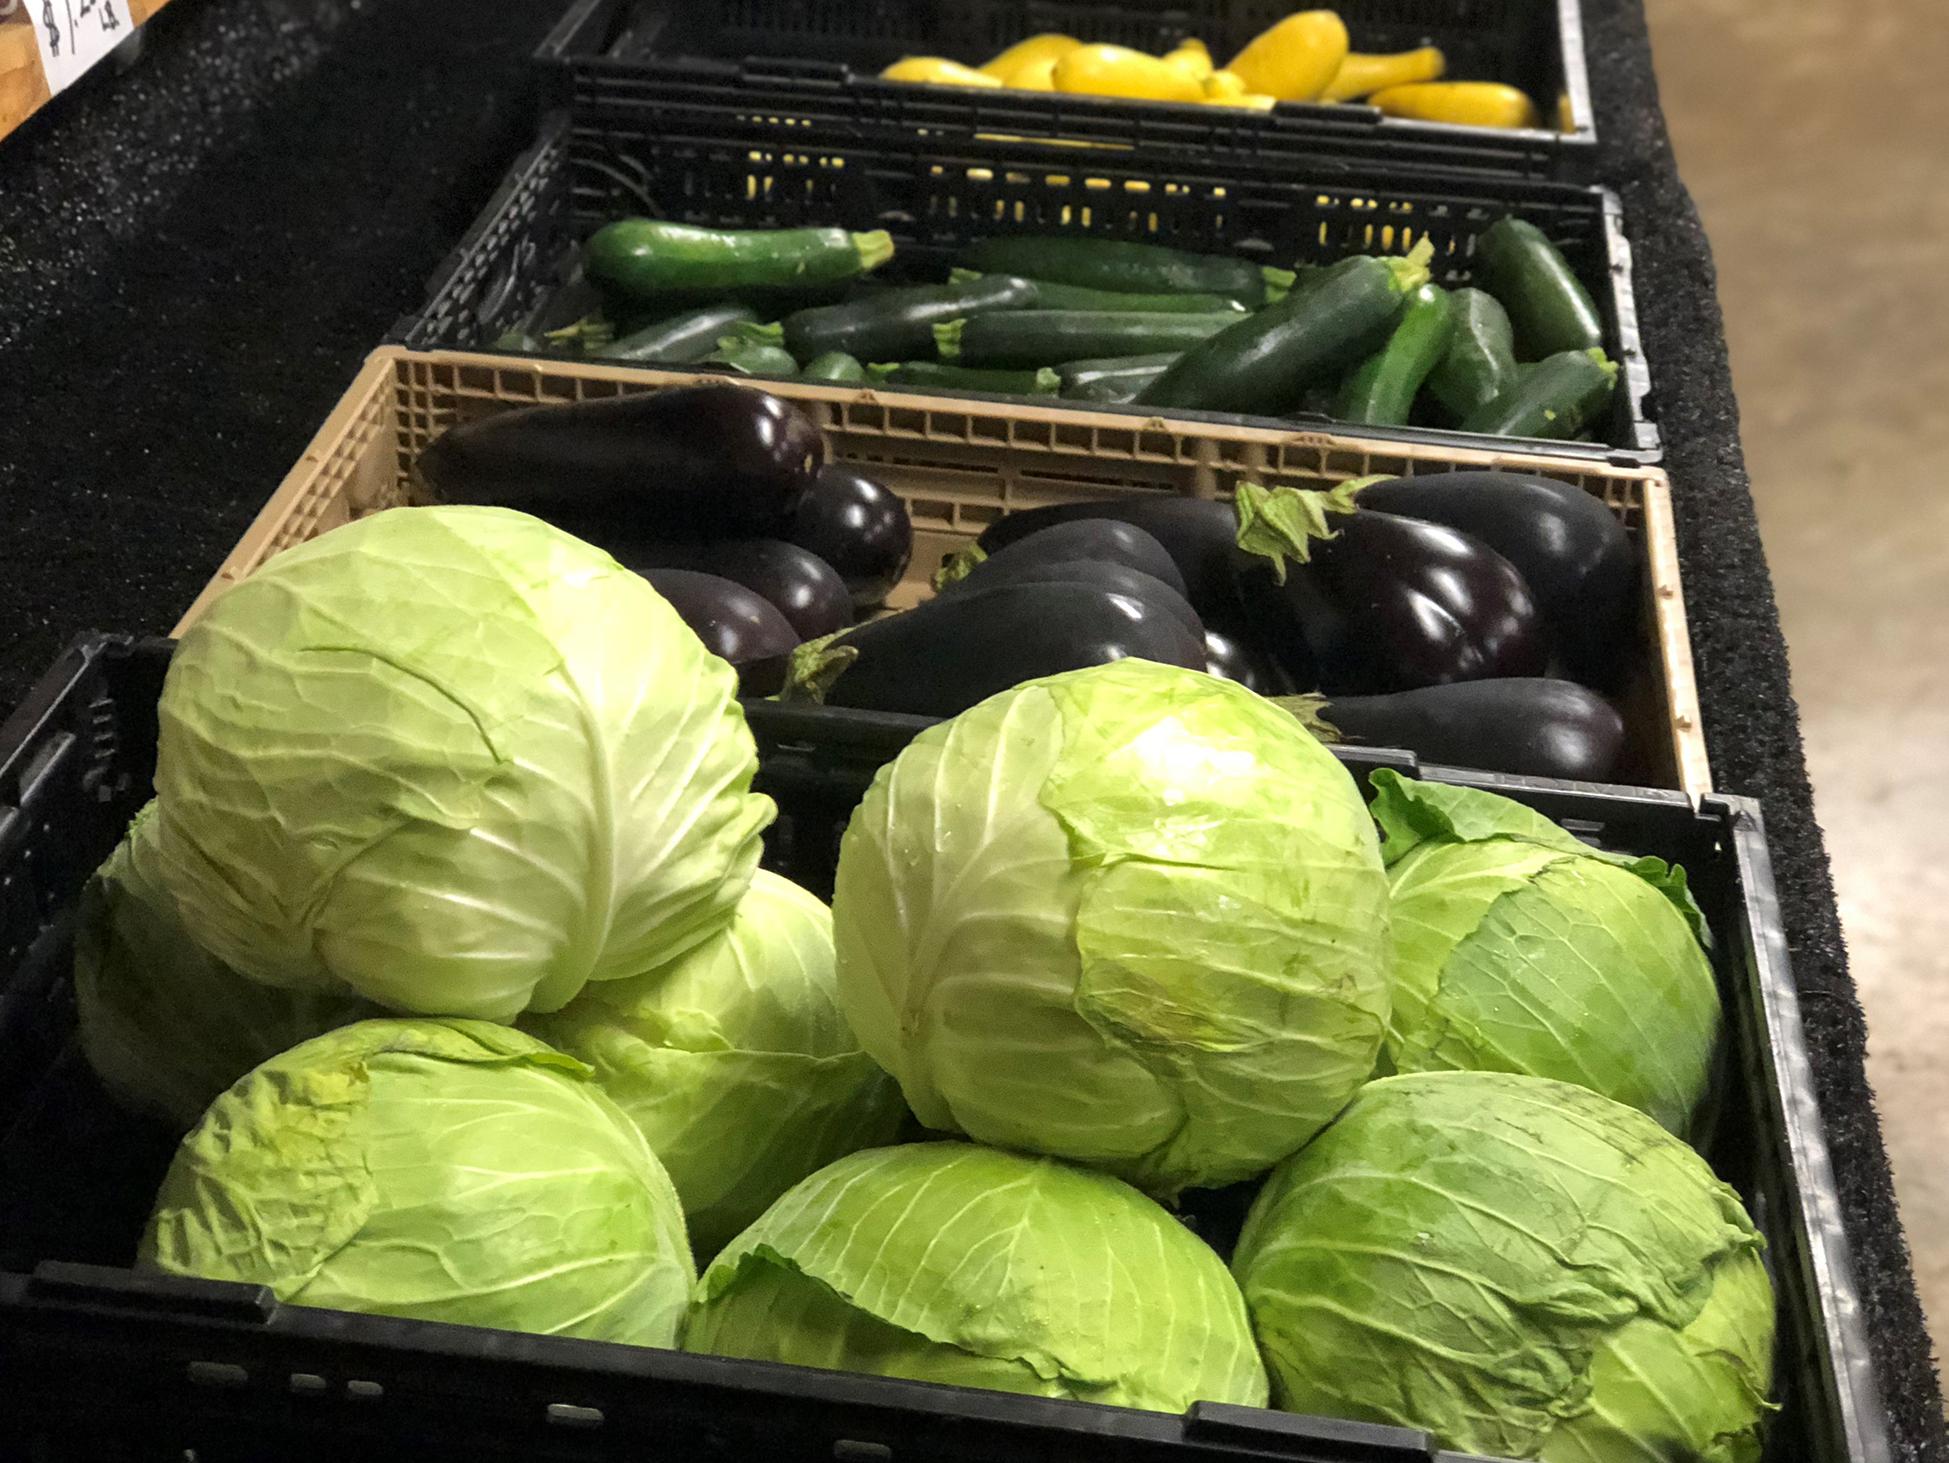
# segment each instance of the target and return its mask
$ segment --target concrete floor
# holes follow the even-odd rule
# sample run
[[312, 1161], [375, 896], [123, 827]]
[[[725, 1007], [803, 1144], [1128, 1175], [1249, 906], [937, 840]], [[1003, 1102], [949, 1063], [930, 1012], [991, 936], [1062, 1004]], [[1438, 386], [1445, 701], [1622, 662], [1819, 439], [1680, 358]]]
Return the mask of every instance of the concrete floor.
[[1852, 963], [1870, 1019], [1870, 1062], [1916, 1268], [1940, 1354], [1949, 1350], [1949, 1169], [1941, 1161], [1941, 1126], [1949, 1101], [1949, 787], [1949, 304], [1949, 20], [1941, 0], [1649, 0], [1659, 77], [1681, 169], [1697, 200], [1714, 247], [1751, 474], [1793, 664], [1820, 820], [1827, 836]]

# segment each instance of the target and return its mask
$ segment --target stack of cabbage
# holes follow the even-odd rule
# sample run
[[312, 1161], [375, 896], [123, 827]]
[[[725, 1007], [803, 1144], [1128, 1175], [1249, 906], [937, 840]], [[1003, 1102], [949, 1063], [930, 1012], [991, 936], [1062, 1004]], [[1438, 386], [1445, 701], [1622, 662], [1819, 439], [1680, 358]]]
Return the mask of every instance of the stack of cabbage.
[[[573, 538], [497, 510], [384, 513], [284, 556], [221, 599], [183, 642], [163, 696], [157, 800], [95, 882], [77, 958], [85, 1043], [110, 1086], [191, 1131], [160, 1195], [144, 1255], [167, 1270], [263, 1282], [294, 1302], [658, 1345], [1173, 1411], [1205, 1399], [1425, 1426], [1452, 1447], [1550, 1459], [1752, 1459], [1770, 1378], [1771, 1295], [1751, 1221], [1681, 1138], [1707, 1086], [1719, 1005], [1682, 871], [1596, 852], [1511, 801], [1379, 776], [1373, 814], [1342, 766], [1272, 702], [1199, 673], [1128, 661], [1019, 686], [921, 734], [876, 780], [845, 833], [833, 908], [754, 866], [768, 814], [731, 680], [647, 586]], [[1230, 1266], [1167, 1208], [1186, 1190], [1264, 1179]], [[887, 1147], [907, 1107], [929, 1140]]]

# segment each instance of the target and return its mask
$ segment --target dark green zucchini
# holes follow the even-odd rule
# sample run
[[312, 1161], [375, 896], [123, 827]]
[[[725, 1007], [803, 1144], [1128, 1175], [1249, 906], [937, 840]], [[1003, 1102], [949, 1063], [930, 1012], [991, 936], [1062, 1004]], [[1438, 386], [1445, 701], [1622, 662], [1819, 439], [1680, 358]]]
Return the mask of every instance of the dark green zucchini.
[[643, 218], [627, 218], [605, 225], [584, 245], [584, 267], [591, 280], [638, 300], [678, 291], [811, 287], [851, 279], [874, 269], [892, 256], [894, 244], [886, 232], [853, 233], [835, 228], [724, 231]]
[[1603, 322], [1591, 297], [1557, 247], [1535, 225], [1509, 216], [1486, 229], [1476, 242], [1473, 271], [1475, 282], [1502, 302], [1513, 325], [1518, 357], [1535, 362], [1559, 353], [1597, 348], [1604, 344]]
[[[1209, 313], [1227, 311], [1242, 313], [1246, 307], [1232, 296], [1213, 293], [1160, 293], [1146, 294], [1097, 289], [1031, 278], [1038, 294], [1034, 308], [1054, 310], [1107, 310], [1155, 313]], [[956, 267], [950, 274], [950, 283], [960, 283], [983, 277], [979, 272]]]
[[1399, 425], [1407, 423], [1413, 403], [1428, 375], [1444, 356], [1454, 328], [1449, 293], [1430, 282], [1419, 287], [1410, 297], [1385, 346], [1362, 363], [1343, 383], [1334, 404], [1334, 415], [1344, 421], [1377, 425]]
[[808, 360], [799, 372], [800, 379], [841, 384], [859, 383], [866, 380], [865, 366], [856, 358], [844, 352], [828, 351]]
[[1296, 406], [1309, 385], [1337, 376], [1384, 344], [1403, 308], [1407, 296], [1427, 282], [1432, 246], [1423, 241], [1408, 258], [1361, 257], [1307, 289], [1262, 310], [1202, 341], [1140, 394], [1137, 403], [1187, 409], [1276, 414]]
[[1010, 235], [980, 240], [965, 250], [961, 260], [970, 270], [1009, 274], [1091, 289], [1143, 294], [1211, 293], [1230, 297], [1251, 308], [1282, 297], [1293, 281], [1292, 273], [1233, 256], [1194, 253], [1158, 245], [1102, 238]]
[[1483, 290], [1462, 287], [1451, 294], [1453, 329], [1445, 354], [1427, 380], [1428, 393], [1453, 420], [1462, 421], [1513, 385], [1517, 376], [1513, 330], [1507, 313], [1500, 302]]
[[1611, 398], [1619, 368], [1599, 349], [1558, 353], [1533, 366], [1515, 385], [1462, 422], [1462, 430], [1502, 436], [1518, 436], [1568, 440], [1597, 425]]
[[1163, 353], [1089, 359], [1063, 363], [1056, 368], [1061, 382], [1060, 394], [1066, 398], [1112, 404], [1126, 404], [1178, 359], [1180, 353]]
[[866, 368], [871, 379], [893, 385], [1012, 395], [1054, 395], [1060, 387], [1060, 379], [1054, 370], [1047, 368], [1024, 370], [973, 367], [923, 360], [900, 363], [873, 364]]
[[739, 325], [756, 323], [759, 317], [753, 310], [738, 304], [720, 304], [693, 310], [660, 320], [647, 327], [594, 348], [590, 354], [606, 360], [655, 361], [683, 364], [699, 362], [714, 350], [719, 340]]
[[974, 366], [1030, 368], [1076, 360], [1143, 353], [1181, 352], [1244, 318], [1236, 312], [1192, 314], [1028, 309], [1002, 312], [935, 325], [933, 333], [940, 358]]
[[1034, 305], [1036, 288], [1025, 279], [1004, 275], [989, 275], [958, 284], [900, 286], [877, 291], [856, 300], [794, 312], [783, 320], [783, 344], [799, 359], [807, 360], [838, 350], [863, 361], [911, 360], [933, 355], [935, 348], [931, 327], [950, 320], [981, 315], [991, 311], [1021, 309]]
[[798, 362], [789, 352], [777, 345], [739, 335], [729, 335], [720, 340], [717, 348], [700, 363], [726, 366], [742, 374], [771, 377], [793, 377], [798, 373]]

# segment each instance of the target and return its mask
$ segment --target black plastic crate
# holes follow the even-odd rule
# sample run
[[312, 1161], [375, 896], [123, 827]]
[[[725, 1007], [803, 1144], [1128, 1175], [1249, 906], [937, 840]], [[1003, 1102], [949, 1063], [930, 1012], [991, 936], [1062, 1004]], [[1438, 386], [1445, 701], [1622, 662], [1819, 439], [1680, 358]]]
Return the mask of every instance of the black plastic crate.
[[[87, 873], [108, 854], [151, 789], [156, 703], [171, 644], [91, 635], [74, 644], [0, 731], [0, 1392], [0, 1457], [43, 1460], [196, 1459], [203, 1463], [411, 1456], [442, 1460], [798, 1460], [815, 1463], [1404, 1463], [1442, 1459], [1419, 1433], [1205, 1404], [1178, 1416], [632, 1348], [281, 1306], [263, 1288], [132, 1274], [126, 1267], [173, 1141], [112, 1108], [81, 1060], [73, 1035], [71, 912]], [[1884, 1463], [1891, 1456], [1818, 1110], [1759, 809], [1751, 800], [1556, 783], [1428, 768], [1419, 775], [1492, 789], [1528, 804], [1596, 843], [1681, 861], [1718, 938], [1715, 957], [1727, 1006], [1726, 1082], [1707, 1156], [1741, 1193], [1767, 1237], [1780, 1314], [1776, 1393], [1784, 1404], [1769, 1430], [1768, 1463]], [[839, 831], [876, 770], [925, 723], [924, 719], [749, 703], [764, 787], [781, 807], [766, 862], [827, 895]], [[1416, 770], [1411, 758], [1370, 751], [1349, 764]]]
[[1028, 35], [1049, 30], [1159, 53], [1189, 35], [1205, 39], [1220, 65], [1259, 32], [1299, 7], [1290, 0], [1188, 0], [1162, 5], [1084, 0], [730, 0], [717, 4], [685, 4], [678, 0], [578, 0], [539, 49], [538, 60], [554, 77], [554, 94], [579, 112], [645, 102], [762, 118], [776, 128], [888, 123], [940, 137], [969, 138], [989, 133], [1107, 142], [1165, 153], [1336, 157], [1371, 164], [1464, 168], [1523, 177], [1590, 182], [1597, 154], [1578, 0], [1338, 0], [1357, 50], [1396, 52], [1431, 42], [1444, 49], [1452, 79], [1506, 81], [1529, 93], [1548, 123], [1567, 97], [1574, 127], [1502, 130], [1385, 118], [1367, 105], [1283, 104], [1270, 112], [1016, 91], [916, 86], [878, 80], [880, 70], [906, 54], [943, 55], [976, 65]]
[[[820, 225], [887, 229], [898, 245], [885, 277], [937, 279], [966, 242], [997, 233], [1067, 232], [1154, 241], [1281, 264], [1330, 262], [1357, 252], [1399, 253], [1425, 237], [1435, 246], [1434, 279], [1448, 285], [1467, 281], [1476, 236], [1512, 212], [1538, 225], [1562, 249], [1599, 306], [1620, 379], [1600, 443], [1493, 437], [1431, 427], [1351, 426], [1318, 416], [1243, 421], [1297, 432], [1308, 429], [1489, 451], [1500, 449], [1644, 465], [1662, 457], [1651, 385], [1639, 339], [1629, 251], [1618, 199], [1606, 190], [1516, 179], [1343, 170], [1324, 175], [1301, 163], [1191, 162], [1006, 139], [921, 139], [880, 129], [842, 141], [808, 137], [787, 146], [765, 129], [730, 125], [700, 133], [662, 108], [645, 106], [549, 120], [538, 144], [518, 160], [466, 237], [431, 279], [426, 306], [395, 324], [391, 340], [418, 349], [485, 349], [553, 297], [567, 302], [540, 324], [563, 325], [595, 302], [585, 290], [562, 291], [574, 271], [578, 243], [603, 223], [630, 211], [717, 227]], [[1064, 402], [1078, 409], [1144, 416], [1152, 409]], [[1197, 420], [1242, 420], [1210, 413], [1172, 412]]]

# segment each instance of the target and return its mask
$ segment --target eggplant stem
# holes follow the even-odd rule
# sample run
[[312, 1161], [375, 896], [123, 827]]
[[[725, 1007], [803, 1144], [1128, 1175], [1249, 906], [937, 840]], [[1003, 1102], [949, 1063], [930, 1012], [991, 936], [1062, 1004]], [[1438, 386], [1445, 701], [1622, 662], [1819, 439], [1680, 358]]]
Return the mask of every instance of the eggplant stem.
[[1267, 698], [1276, 706], [1294, 716], [1306, 730], [1325, 743], [1338, 743], [1344, 740], [1344, 734], [1327, 719], [1328, 698], [1317, 692]]
[[783, 702], [810, 702], [820, 704], [843, 673], [859, 656], [857, 647], [832, 643], [846, 632], [842, 631], [802, 643], [790, 652], [786, 677], [777, 699]]
[[1279, 487], [1269, 490], [1257, 483], [1242, 480], [1237, 486], [1235, 502], [1238, 524], [1236, 543], [1241, 550], [1270, 560], [1277, 582], [1284, 584], [1287, 559], [1303, 564], [1310, 561], [1312, 542], [1337, 536], [1329, 524], [1329, 514], [1354, 512], [1356, 495], [1377, 478], [1347, 480], [1328, 491]]
[[965, 578], [988, 557], [987, 552], [976, 543], [970, 543], [953, 554], [932, 577], [930, 582], [936, 592], [943, 590]]

